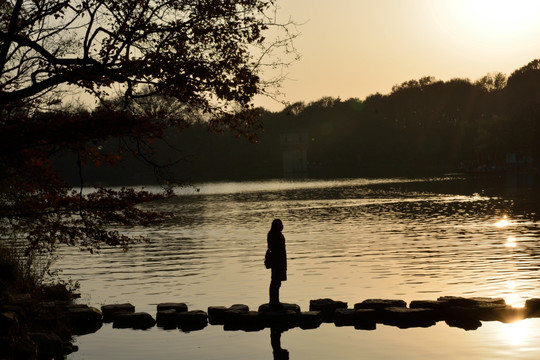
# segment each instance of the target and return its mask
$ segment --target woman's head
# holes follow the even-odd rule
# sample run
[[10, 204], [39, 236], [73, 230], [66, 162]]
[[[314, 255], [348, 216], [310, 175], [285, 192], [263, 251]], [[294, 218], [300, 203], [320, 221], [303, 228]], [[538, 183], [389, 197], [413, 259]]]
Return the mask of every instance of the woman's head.
[[283, 225], [281, 220], [279, 219], [274, 219], [271, 226], [271, 230], [274, 231], [282, 231], [283, 229]]

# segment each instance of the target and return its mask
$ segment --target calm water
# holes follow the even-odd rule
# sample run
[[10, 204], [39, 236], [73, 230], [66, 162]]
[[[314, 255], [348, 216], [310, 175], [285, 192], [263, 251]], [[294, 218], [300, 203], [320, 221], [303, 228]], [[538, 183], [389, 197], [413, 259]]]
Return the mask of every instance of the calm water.
[[[127, 254], [117, 249], [107, 249], [94, 256], [63, 248], [63, 258], [57, 265], [63, 272], [61, 276], [81, 281], [82, 302], [98, 307], [107, 303], [131, 302], [138, 310], [155, 314], [156, 304], [163, 302], [186, 302], [191, 310], [205, 310], [212, 305], [248, 304], [253, 310], [267, 301], [269, 273], [262, 264], [270, 222], [277, 217], [283, 220], [289, 260], [288, 281], [282, 284], [281, 301], [295, 303], [308, 310], [309, 300], [326, 297], [349, 302], [349, 307], [368, 298], [398, 298], [406, 301], [436, 298], [445, 295], [504, 297], [509, 304], [521, 306], [527, 298], [540, 297], [540, 217], [538, 196], [534, 181], [502, 177], [492, 181], [448, 177], [436, 179], [355, 179], [332, 181], [280, 181], [200, 184], [195, 188], [182, 189], [176, 198], [151, 206], [177, 214], [173, 220], [154, 229], [129, 229], [130, 233], [146, 235], [152, 242], [136, 245]], [[378, 324], [376, 331], [356, 330], [352, 327], [338, 328], [329, 323], [313, 330], [292, 329], [282, 334], [281, 343], [289, 352], [291, 359], [428, 359], [439, 358], [462, 359], [532, 359], [540, 356], [540, 319], [530, 319], [511, 324], [485, 321], [479, 330], [468, 332], [439, 323], [435, 327], [402, 330]], [[96, 333], [78, 338], [79, 351], [68, 359], [272, 359], [269, 329], [254, 333], [224, 331], [222, 326], [209, 326], [200, 331], [186, 333], [155, 328], [145, 331], [112, 329], [109, 323]]]

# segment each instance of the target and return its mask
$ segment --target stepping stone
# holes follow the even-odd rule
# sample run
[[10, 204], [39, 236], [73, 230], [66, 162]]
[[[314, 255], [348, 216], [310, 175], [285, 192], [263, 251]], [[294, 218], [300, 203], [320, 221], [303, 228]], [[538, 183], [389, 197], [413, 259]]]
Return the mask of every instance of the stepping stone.
[[540, 298], [534, 298], [526, 300], [525, 304], [525, 308], [524, 308], [528, 317], [532, 317], [537, 318], [535, 317], [540, 317]]
[[259, 312], [265, 312], [286, 311], [293, 311], [297, 313], [301, 312], [300, 306], [296, 304], [281, 303], [281, 308], [279, 309], [274, 308], [267, 303], [260, 305], [258, 309]]
[[376, 323], [376, 310], [372, 309], [344, 309], [340, 308], [335, 310], [334, 317], [334, 322], [336, 326], [359, 326], [363, 325], [369, 328], [373, 327]]
[[162, 310], [174, 310], [177, 312], [187, 312], [188, 310], [188, 306], [184, 303], [161, 303], [157, 305], [157, 310], [158, 312]]
[[407, 306], [406, 302], [402, 300], [386, 299], [368, 299], [354, 305], [354, 309], [369, 309], [382, 310], [389, 307], [405, 307]]
[[244, 314], [249, 312], [249, 306], [242, 304], [235, 304], [230, 307], [223, 312], [223, 319], [224, 325], [235, 323], [239, 321], [238, 319], [240, 315]]
[[414, 327], [429, 327], [436, 324], [438, 315], [436, 313], [434, 309], [420, 308], [413, 308], [413, 309], [402, 307], [389, 307], [382, 310], [382, 322], [386, 325], [396, 326], [403, 329]]
[[183, 312], [177, 313], [178, 326], [182, 331], [187, 332], [191, 331], [200, 330], [207, 326], [208, 322], [208, 316], [206, 312], [201, 310], [192, 310], [194, 311]]
[[444, 296], [438, 298], [437, 301], [441, 303], [445, 307], [451, 306], [466, 307], [472, 307], [484, 304], [500, 305], [502, 306], [506, 305], [505, 300], [501, 298], [497, 298], [475, 297], [469, 298], [454, 296]]
[[435, 310], [441, 310], [445, 305], [445, 303], [440, 301], [432, 300], [414, 300], [409, 304], [409, 308], [427, 308]]
[[113, 328], [122, 328], [143, 329], [147, 329], [152, 327], [156, 324], [156, 320], [149, 314], [144, 312], [137, 312], [135, 313], [121, 313], [116, 315], [113, 322]]
[[225, 321], [225, 311], [230, 309], [224, 306], [209, 306], [208, 311], [207, 310], [209, 323], [212, 325], [223, 325]]
[[347, 309], [347, 302], [337, 301], [327, 298], [321, 299], [311, 300], [309, 310], [312, 311], [321, 311], [323, 314], [323, 321], [328, 322], [333, 322], [334, 317], [334, 313], [336, 309], [342, 308]]
[[108, 323], [113, 322], [115, 317], [119, 314], [133, 313], [135, 312], [135, 308], [132, 304], [128, 303], [122, 304], [115, 304], [105, 305], [101, 306], [101, 311], [103, 315], [103, 322]]
[[322, 324], [323, 320], [323, 316], [322, 311], [308, 311], [306, 312], [300, 312], [298, 315], [298, 323], [299, 327], [305, 330], [308, 329], [313, 329], [317, 328]]
[[224, 330], [228, 331], [235, 330], [241, 330], [249, 332], [252, 331], [259, 331], [265, 329], [265, 319], [264, 314], [256, 311], [249, 311], [245, 312], [239, 311], [235, 317], [226, 322], [224, 326]]
[[178, 316], [179, 312], [178, 312], [174, 309], [167, 309], [165, 310], [159, 310], [157, 313], [156, 318], [157, 326], [164, 329], [173, 329], [177, 328], [178, 324]]
[[287, 310], [283, 311], [273, 311], [263, 312], [259, 313], [262, 314], [265, 327], [276, 328], [284, 331], [298, 326], [299, 322], [300, 313], [294, 310]]
[[82, 306], [80, 307], [71, 307], [66, 310], [66, 314], [69, 320], [70, 326], [72, 330], [75, 335], [83, 335], [93, 333], [100, 329], [103, 324], [103, 317], [101, 311], [93, 307]]
[[446, 308], [446, 304], [442, 302], [434, 300], [414, 300], [409, 304], [409, 308], [414, 309], [432, 309], [435, 314], [435, 321], [440, 321], [445, 319], [444, 310]]

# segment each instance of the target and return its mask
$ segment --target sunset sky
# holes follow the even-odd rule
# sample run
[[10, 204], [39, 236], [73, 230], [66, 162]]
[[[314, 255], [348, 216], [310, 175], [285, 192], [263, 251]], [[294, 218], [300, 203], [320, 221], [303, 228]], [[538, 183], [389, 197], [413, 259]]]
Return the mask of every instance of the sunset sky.
[[[301, 34], [294, 43], [302, 58], [287, 69], [288, 79], [284, 82], [281, 90], [285, 95], [282, 99], [292, 103], [298, 101], [310, 102], [325, 96], [338, 97], [345, 99], [353, 97], [363, 99], [370, 94], [390, 92], [393, 85], [427, 76], [433, 76], [437, 79], [468, 78], [474, 81], [489, 73], [500, 72], [510, 75], [513, 71], [540, 57], [540, 0], [302, 0], [277, 0], [280, 8], [278, 15], [282, 20], [290, 18], [301, 25], [297, 28]], [[256, 104], [276, 112], [284, 106], [272, 100], [257, 97]]]

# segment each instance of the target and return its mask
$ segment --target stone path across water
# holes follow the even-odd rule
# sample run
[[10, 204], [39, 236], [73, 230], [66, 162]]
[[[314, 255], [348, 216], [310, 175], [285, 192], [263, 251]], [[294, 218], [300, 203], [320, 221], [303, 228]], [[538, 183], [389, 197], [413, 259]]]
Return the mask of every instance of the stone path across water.
[[[226, 331], [240, 330], [247, 331], [258, 331], [268, 328], [288, 329], [298, 327], [305, 329], [315, 329], [323, 323], [333, 323], [337, 326], [351, 326], [363, 330], [375, 330], [378, 324], [402, 328], [421, 327], [430, 327], [443, 320], [447, 325], [473, 331], [480, 327], [483, 321], [498, 321], [507, 323], [533, 317], [540, 317], [540, 299], [529, 299], [524, 308], [515, 308], [506, 304], [504, 299], [496, 298], [470, 298], [451, 296], [445, 296], [435, 300], [422, 300], [412, 301], [408, 306], [404, 300], [382, 299], [368, 299], [349, 308], [346, 302], [329, 299], [318, 299], [310, 301], [309, 311], [302, 311], [298, 305], [284, 303], [278, 309], [265, 304], [261, 305], [256, 312], [246, 305], [240, 304], [229, 306], [211, 306], [206, 310], [189, 310], [185, 303], [163, 303], [158, 305], [155, 319], [151, 314], [136, 311], [132, 304], [114, 304], [101, 306], [102, 322], [112, 322], [114, 328], [147, 329], [156, 326], [165, 329], [179, 329], [186, 332], [200, 330], [209, 325], [222, 325]], [[88, 321], [94, 321], [97, 309], [88, 307]], [[97, 327], [84, 324], [84, 317], [79, 316], [82, 328], [92, 329]]]
[[[38, 353], [47, 357], [60, 357], [78, 349], [69, 340], [71, 334], [82, 335], [96, 332], [106, 323], [112, 323], [113, 328], [149, 329], [155, 326], [165, 329], [179, 329], [185, 332], [200, 330], [210, 325], [220, 325], [227, 331], [259, 331], [267, 328], [282, 331], [297, 327], [304, 329], [316, 329], [323, 323], [333, 323], [337, 326], [350, 326], [360, 330], [375, 330], [378, 324], [402, 328], [429, 327], [443, 320], [448, 326], [471, 330], [479, 328], [484, 321], [497, 321], [508, 323], [528, 318], [540, 318], [540, 298], [527, 300], [523, 308], [515, 308], [506, 304], [505, 299], [491, 298], [445, 296], [435, 300], [416, 300], [407, 305], [404, 300], [382, 299], [368, 299], [349, 307], [347, 303], [326, 298], [311, 300], [308, 311], [302, 311], [299, 305], [283, 303], [278, 309], [263, 303], [256, 311], [243, 304], [228, 306], [211, 306], [206, 310], [189, 310], [187, 304], [171, 302], [157, 305], [156, 316], [143, 312], [136, 312], [135, 306], [129, 303], [103, 305], [100, 309], [82, 304], [75, 304], [70, 301], [39, 303], [33, 301], [29, 295], [22, 295], [16, 299], [0, 306], [0, 328], [3, 334], [0, 338], [0, 350], [15, 354], [27, 356]], [[39, 326], [14, 342], [14, 338], [6, 335], [21, 333], [29, 316], [33, 316], [35, 325], [52, 324], [54, 328]]]

